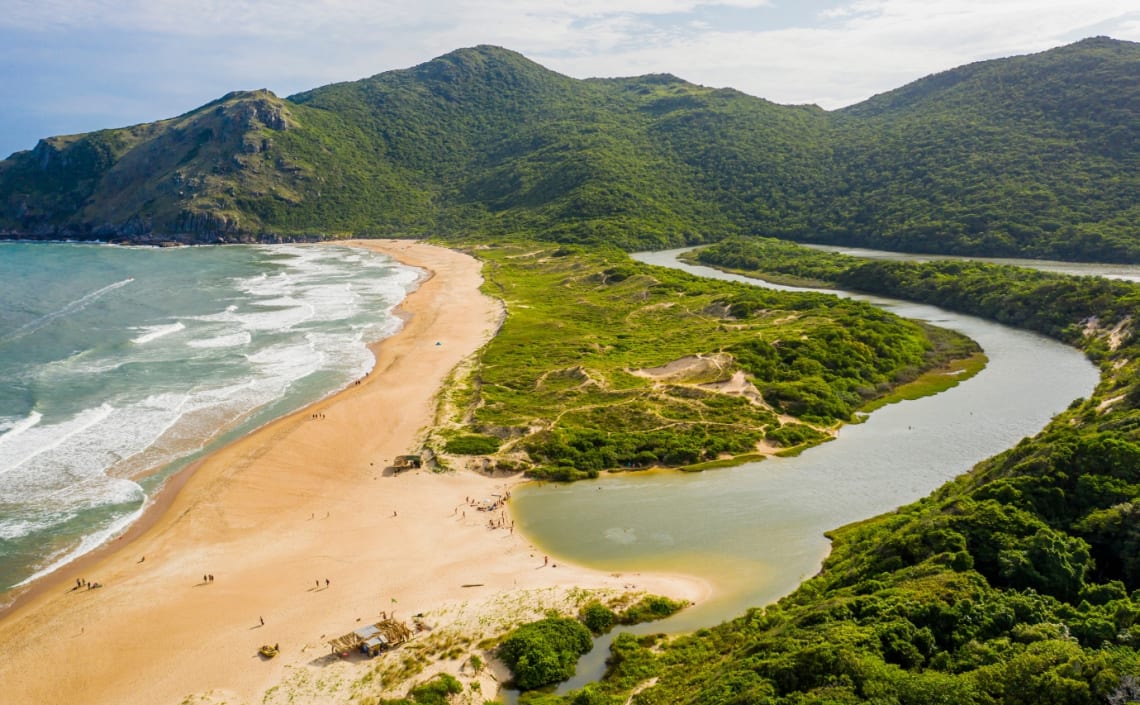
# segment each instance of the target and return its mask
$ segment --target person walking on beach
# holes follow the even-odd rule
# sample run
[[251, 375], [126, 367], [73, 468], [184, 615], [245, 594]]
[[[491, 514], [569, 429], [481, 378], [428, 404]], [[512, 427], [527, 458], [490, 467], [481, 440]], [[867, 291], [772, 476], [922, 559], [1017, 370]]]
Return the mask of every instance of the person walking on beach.
[[330, 581], [327, 577], [325, 580], [326, 587], [327, 589], [330, 585]]
[[263, 626], [264, 626], [265, 623], [263, 617], [259, 616], [260, 625]]

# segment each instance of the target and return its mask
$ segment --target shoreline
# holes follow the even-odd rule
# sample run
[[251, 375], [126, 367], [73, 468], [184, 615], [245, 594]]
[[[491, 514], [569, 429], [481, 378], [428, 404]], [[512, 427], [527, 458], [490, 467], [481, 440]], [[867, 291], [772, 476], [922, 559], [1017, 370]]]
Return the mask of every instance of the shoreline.
[[[262, 426], [177, 473], [126, 533], [31, 585], [0, 612], [0, 641], [21, 646], [6, 653], [0, 675], [15, 703], [57, 702], [79, 698], [91, 703], [180, 703], [193, 696], [204, 702], [262, 700], [289, 677], [313, 668], [326, 668], [324, 639], [349, 631], [389, 608], [403, 619], [417, 612], [440, 616], [439, 628], [447, 628], [447, 608], [488, 606], [509, 596], [587, 587], [627, 592], [631, 587], [702, 601], [709, 586], [682, 576], [620, 576], [568, 565], [549, 570], [526, 539], [459, 515], [465, 497], [480, 497], [521, 482], [520, 478], [494, 479], [464, 471], [441, 474], [413, 470], [395, 476], [385, 469], [397, 455], [414, 451], [434, 418], [437, 396], [454, 368], [483, 346], [497, 328], [502, 305], [479, 292], [481, 264], [464, 254], [414, 241], [353, 241], [346, 244], [373, 248], [429, 274], [397, 309], [406, 324], [394, 335], [371, 345], [377, 364], [366, 378], [307, 407]], [[281, 656], [265, 663], [255, 656], [260, 643], [281, 643]], [[106, 586], [96, 590], [73, 589], [79, 576]], [[344, 663], [344, 679], [365, 673], [354, 663]], [[299, 702], [341, 702], [327, 692]]]
[[[0, 621], [9, 612], [38, 595], [64, 571], [84, 572], [85, 568], [95, 563], [110, 552], [127, 546], [153, 526], [169, 507], [173, 499], [201, 464], [212, 455], [226, 446], [288, 416], [297, 414], [345, 391], [350, 386], [332, 389], [324, 396], [281, 417], [271, 419], [212, 449], [206, 449], [219, 438], [234, 431], [237, 425], [217, 429], [196, 453], [202, 453], [200, 457], [167, 477], [154, 494], [146, 498], [138, 518], [128, 524], [122, 531], [90, 549], [75, 556], [47, 573], [30, 577], [6, 590], [0, 597]], [[401, 301], [392, 308], [391, 314], [401, 322], [398, 328], [392, 335], [365, 344], [375, 361], [380, 359], [379, 349], [385, 340], [400, 334], [409, 319]], [[96, 245], [116, 247], [135, 246], [107, 241], [65, 241], [51, 241], [56, 244]], [[162, 465], [145, 469], [127, 478], [137, 481], [162, 471]], [[416, 289], [432, 276], [431, 271], [420, 268], [421, 272], [414, 283]], [[310, 243], [288, 243], [304, 245], [340, 245], [336, 240]], [[229, 243], [203, 246], [209, 247], [246, 246], [252, 243]], [[350, 242], [343, 245], [360, 247], [360, 242]], [[160, 247], [149, 243], [137, 247]], [[41, 241], [29, 240], [29, 244]], [[250, 414], [258, 413], [255, 408]]]

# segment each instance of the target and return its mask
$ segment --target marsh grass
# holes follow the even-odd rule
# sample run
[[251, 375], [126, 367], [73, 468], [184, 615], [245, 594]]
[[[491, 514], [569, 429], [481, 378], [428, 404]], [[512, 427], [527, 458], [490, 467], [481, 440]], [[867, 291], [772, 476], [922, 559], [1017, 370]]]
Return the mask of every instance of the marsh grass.
[[886, 395], [865, 404], [859, 411], [865, 413], [869, 413], [884, 406], [901, 401], [912, 400], [941, 393], [976, 375], [984, 369], [988, 361], [987, 355], [979, 352], [962, 359], [952, 360], [944, 367], [928, 371], [913, 381], [899, 386]]

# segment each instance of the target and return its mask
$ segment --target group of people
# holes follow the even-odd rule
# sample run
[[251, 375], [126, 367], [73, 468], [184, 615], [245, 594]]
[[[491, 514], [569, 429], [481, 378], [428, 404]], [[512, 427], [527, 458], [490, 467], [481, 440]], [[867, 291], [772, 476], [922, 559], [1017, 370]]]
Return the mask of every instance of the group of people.
[[464, 498], [467, 504], [476, 508], [480, 511], [487, 511], [491, 512], [501, 510], [510, 499], [512, 494], [506, 490], [502, 495], [496, 495], [496, 499], [489, 502], [485, 501], [481, 502], [469, 497]]
[[77, 590], [84, 587], [89, 590], [102, 587], [102, 584], [98, 582], [94, 582], [81, 578], [76, 578], [76, 586], [71, 590]]
[[205, 583], [212, 583], [214, 580], [214, 575], [212, 574], [205, 574], [204, 573], [202, 582]]
[[[480, 511], [490, 512], [499, 511], [500, 515], [497, 519], [493, 518], [489, 519], [487, 525], [489, 529], [508, 528], [513, 535], [514, 521], [508, 521], [505, 514], [504, 506], [511, 496], [508, 490], [491, 502], [480, 502], [470, 497], [465, 497], [466, 503]], [[463, 511], [463, 517], [467, 516]]]

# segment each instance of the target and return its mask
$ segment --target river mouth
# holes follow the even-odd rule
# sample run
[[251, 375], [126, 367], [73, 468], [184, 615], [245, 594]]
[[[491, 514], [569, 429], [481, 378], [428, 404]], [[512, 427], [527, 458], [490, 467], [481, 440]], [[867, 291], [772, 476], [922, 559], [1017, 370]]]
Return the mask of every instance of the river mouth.
[[[601, 570], [633, 575], [641, 571], [695, 575], [711, 583], [711, 598], [663, 622], [642, 626], [651, 632], [683, 632], [716, 624], [781, 598], [817, 572], [830, 547], [824, 532], [890, 511], [925, 496], [978, 463], [1039, 432], [1053, 416], [1093, 390], [1099, 379], [1097, 368], [1078, 350], [1041, 336], [939, 308], [877, 297], [858, 296], [897, 314], [961, 332], [981, 344], [990, 362], [977, 376], [935, 396], [888, 405], [872, 413], [864, 423], [843, 426], [837, 439], [790, 458], [778, 458], [700, 473], [661, 472], [619, 474], [569, 485], [531, 484], [515, 490], [511, 504], [519, 526], [544, 553]], [[677, 262], [675, 250], [634, 255], [639, 261], [678, 268], [704, 276], [764, 285], [756, 280]], [[605, 649], [595, 649], [560, 693], [599, 677]]]

